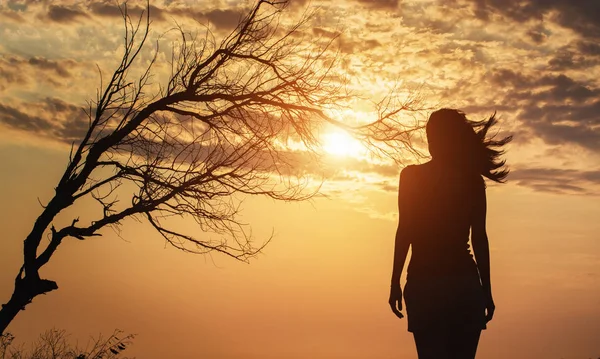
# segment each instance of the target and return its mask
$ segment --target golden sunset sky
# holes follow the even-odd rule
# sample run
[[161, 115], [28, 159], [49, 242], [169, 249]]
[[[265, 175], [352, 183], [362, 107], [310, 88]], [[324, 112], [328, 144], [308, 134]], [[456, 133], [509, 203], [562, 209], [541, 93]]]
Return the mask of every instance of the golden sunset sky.
[[[515, 135], [506, 155], [511, 171], [506, 185], [488, 185], [488, 224], [496, 314], [480, 341], [478, 359], [582, 359], [600, 355], [600, 1], [548, 0], [369, 0], [307, 1], [293, 0], [281, 20], [293, 19], [308, 7], [317, 11], [303, 32], [311, 38], [340, 35], [332, 47], [339, 50], [338, 69], [350, 79], [349, 87], [365, 100], [381, 98], [394, 84], [420, 98], [424, 108], [454, 107], [464, 110], [471, 119], [480, 120], [498, 111], [500, 133]], [[20, 342], [29, 342], [51, 327], [66, 329], [73, 340], [85, 345], [90, 336], [119, 329], [138, 335], [126, 355], [139, 358], [276, 359], [360, 359], [417, 358], [411, 334], [406, 331], [406, 321], [397, 319], [387, 306], [394, 235], [397, 223], [396, 194], [401, 165], [362, 158], [363, 147], [331, 128], [322, 134], [326, 198], [318, 197], [309, 202], [283, 203], [260, 197], [245, 198], [241, 220], [250, 224], [257, 242], [275, 235], [262, 254], [245, 264], [219, 254], [191, 255], [172, 248], [146, 224], [127, 219], [118, 233], [104, 228], [102, 236], [84, 240], [66, 239], [41, 275], [57, 282], [60, 289], [35, 299], [8, 327]], [[22, 259], [22, 243], [66, 168], [71, 142], [78, 140], [88, 124], [81, 108], [95, 96], [100, 82], [98, 67], [108, 77], [120, 58], [123, 34], [122, 19], [113, 1], [0, 0], [0, 248], [0, 303], [8, 302]], [[218, 37], [231, 31], [250, 2], [234, 0], [194, 1], [151, 1], [151, 37], [155, 38], [178, 23], [192, 30], [208, 26]], [[164, 79], [170, 54], [168, 46], [158, 50], [156, 83]], [[369, 115], [359, 102], [344, 115], [349, 122]], [[84, 216], [91, 210], [83, 204], [67, 212]], [[145, 3], [129, 2], [134, 15]], [[424, 162], [407, 154], [406, 163]], [[427, 118], [427, 109], [416, 116]]]

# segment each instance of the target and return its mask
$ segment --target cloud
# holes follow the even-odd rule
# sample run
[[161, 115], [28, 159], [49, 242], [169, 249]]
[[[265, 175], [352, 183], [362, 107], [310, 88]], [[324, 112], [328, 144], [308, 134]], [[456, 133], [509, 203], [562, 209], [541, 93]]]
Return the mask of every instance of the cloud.
[[46, 119], [35, 115], [31, 115], [19, 110], [16, 108], [0, 103], [0, 122], [13, 128], [23, 130], [30, 132], [41, 133], [49, 130], [54, 126]]
[[314, 35], [321, 37], [330, 38], [334, 38], [339, 36], [341, 32], [337, 31], [330, 31], [330, 30], [319, 27], [313, 27], [312, 31]]
[[143, 15], [147, 15], [149, 10], [151, 21], [163, 21], [167, 20], [167, 11], [160, 7], [151, 4], [148, 8], [145, 6], [131, 4], [127, 4], [127, 8], [121, 7], [123, 8], [118, 7], [115, 2], [106, 1], [92, 2], [88, 3], [86, 11], [96, 16], [114, 18], [121, 18], [125, 9], [128, 15], [134, 19], [138, 19]]
[[33, 133], [41, 137], [60, 142], [67, 143], [77, 142], [81, 140], [87, 129], [89, 124], [88, 119], [81, 108], [57, 98], [47, 98], [37, 102], [21, 103], [17, 106], [8, 105], [0, 102], [0, 124], [11, 128], [27, 132]]
[[352, 38], [346, 36], [342, 36], [339, 40], [339, 48], [342, 53], [350, 54], [357, 53], [364, 53], [370, 50], [372, 50], [381, 46], [381, 44], [378, 40], [374, 39], [370, 39]]
[[[154, 2], [148, 6], [142, 1], [129, 1], [126, 7], [119, 7], [117, 2], [106, 0], [94, 0], [83, 2], [74, 2], [66, 0], [47, 2], [27, 1], [21, 7], [11, 8], [10, 3], [8, 7], [0, 6], [0, 17], [18, 23], [23, 23], [33, 20], [37, 22], [41, 21], [64, 25], [69, 25], [93, 19], [121, 19], [125, 10], [132, 19], [136, 20], [149, 12], [151, 21], [155, 22], [169, 23], [181, 18], [201, 22], [210, 22], [219, 30], [232, 30], [237, 26], [246, 9], [239, 6], [219, 8], [217, 3], [209, 3], [195, 2], [190, 4], [169, 1], [161, 2]], [[38, 13], [34, 20], [25, 16], [32, 13]]]
[[[128, 14], [135, 19], [149, 11], [151, 20], [153, 21], [166, 22], [171, 21], [177, 18], [186, 18], [200, 22], [207, 21], [211, 22], [217, 29], [228, 30], [234, 29], [238, 24], [245, 12], [240, 9], [234, 8], [218, 9], [203, 9], [204, 5], [197, 4], [193, 5], [185, 5], [177, 4], [160, 6], [151, 4], [148, 8], [135, 4], [128, 4], [126, 9]], [[77, 15], [86, 16], [92, 15], [101, 17], [116, 18], [121, 18], [125, 8], [120, 8], [116, 6], [114, 2], [98, 1], [88, 3], [85, 11]], [[62, 11], [77, 18], [75, 13], [68, 13], [68, 10], [76, 11], [70, 8], [66, 8]], [[48, 16], [52, 15], [49, 12]]]
[[39, 68], [43, 70], [48, 70], [53, 72], [60, 77], [65, 78], [70, 78], [71, 74], [68, 68], [72, 68], [74, 61], [68, 60], [51, 60], [41, 57], [31, 57], [28, 61], [29, 65]]
[[549, 144], [574, 144], [595, 151], [600, 149], [600, 133], [597, 129], [600, 124], [600, 89], [587, 82], [573, 79], [563, 74], [556, 75], [548, 74], [540, 76], [528, 75], [508, 69], [500, 69], [492, 74], [489, 80], [507, 92], [502, 102], [515, 105], [519, 110], [519, 117], [523, 125]]
[[204, 14], [204, 18], [205, 17], [218, 28], [223, 29], [234, 29], [239, 23], [242, 18], [243, 14], [239, 11], [231, 9], [227, 9], [223, 10], [219, 9], [215, 9]]
[[542, 43], [548, 39], [547, 30], [540, 23], [527, 31], [527, 35], [537, 44], [541, 44]]
[[354, 0], [361, 4], [365, 5], [371, 8], [381, 10], [392, 10], [398, 8], [399, 2], [399, 0]]
[[54, 87], [65, 87], [73, 78], [73, 70], [79, 68], [79, 63], [70, 59], [59, 59], [53, 60], [40, 56], [26, 57], [13, 55], [7, 56], [0, 56], [0, 91], [6, 90], [12, 86], [26, 87], [30, 85], [34, 85], [49, 84]]
[[561, 48], [548, 60], [549, 70], [561, 72], [569, 70], [574, 70], [591, 68], [600, 64], [600, 56], [586, 56], [585, 52], [574, 46], [566, 46]]
[[50, 5], [48, 9], [47, 16], [52, 21], [60, 23], [69, 23], [77, 20], [81, 18], [87, 18], [88, 16], [85, 12], [75, 7], [70, 7], [59, 5]]
[[27, 77], [22, 73], [24, 72], [14, 65], [13, 58], [0, 58], [0, 91], [5, 89], [11, 85], [24, 85], [27, 81]]
[[490, 20], [494, 14], [498, 14], [518, 22], [523, 23], [533, 20], [538, 21], [553, 21], [562, 26], [573, 30], [585, 37], [591, 39], [600, 38], [600, 21], [598, 21], [598, 14], [600, 14], [600, 2], [596, 1], [549, 0], [521, 0], [517, 1], [495, 0], [460, 0], [460, 2], [473, 4], [475, 15], [481, 19], [486, 20]]
[[537, 191], [561, 194], [587, 194], [600, 195], [600, 169], [594, 170], [560, 169], [562, 168], [524, 168], [511, 171], [508, 178], [509, 182], [531, 188]]
[[25, 21], [25, 20], [18, 11], [13, 10], [9, 8], [1, 8], [0, 6], [0, 18], [6, 19], [7, 21], [11, 21], [17, 23], [21, 23]]

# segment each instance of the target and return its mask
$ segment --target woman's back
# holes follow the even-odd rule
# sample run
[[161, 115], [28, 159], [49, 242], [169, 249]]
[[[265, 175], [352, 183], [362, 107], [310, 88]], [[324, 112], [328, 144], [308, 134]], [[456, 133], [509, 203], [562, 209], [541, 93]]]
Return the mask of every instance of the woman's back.
[[484, 189], [483, 180], [480, 175], [454, 168], [440, 165], [437, 161], [431, 161], [423, 165], [411, 166], [404, 170], [408, 172], [403, 178], [407, 178], [406, 198], [401, 205], [406, 206], [403, 214], [412, 247], [412, 255], [408, 270], [409, 276], [436, 276], [442, 274], [448, 275], [473, 273], [476, 268], [470, 252], [468, 243], [475, 199]]

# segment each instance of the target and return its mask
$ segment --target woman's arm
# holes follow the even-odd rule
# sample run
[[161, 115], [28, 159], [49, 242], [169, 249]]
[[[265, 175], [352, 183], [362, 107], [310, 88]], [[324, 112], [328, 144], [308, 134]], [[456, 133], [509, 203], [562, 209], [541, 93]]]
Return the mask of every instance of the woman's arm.
[[400, 286], [400, 280], [402, 272], [404, 267], [410, 244], [409, 240], [403, 230], [402, 226], [399, 224], [396, 232], [393, 265], [392, 275], [391, 282], [392, 287], [396, 286]]
[[395, 237], [395, 242], [390, 296], [389, 303], [393, 312], [402, 319], [403, 315], [400, 311], [402, 310], [402, 291], [400, 285], [401, 274], [404, 267], [410, 244], [410, 237], [408, 234], [406, 224], [410, 221], [406, 207], [409, 202], [407, 196], [410, 194], [411, 170], [407, 167], [402, 170], [400, 177], [400, 182], [398, 196], [399, 221]]
[[486, 231], [486, 213], [487, 209], [485, 187], [481, 178], [481, 186], [478, 187], [475, 198], [471, 237], [473, 249], [483, 288], [486, 295], [486, 299], [487, 321], [491, 320], [493, 316], [495, 308], [492, 295], [490, 268], [490, 258], [488, 237]]

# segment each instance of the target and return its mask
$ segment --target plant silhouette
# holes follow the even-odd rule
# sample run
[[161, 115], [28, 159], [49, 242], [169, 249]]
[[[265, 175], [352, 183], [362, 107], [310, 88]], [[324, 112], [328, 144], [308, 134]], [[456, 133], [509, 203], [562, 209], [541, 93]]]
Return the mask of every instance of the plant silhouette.
[[7, 333], [0, 335], [0, 358], [5, 359], [128, 359], [123, 356], [123, 352], [132, 345], [135, 335], [131, 334], [126, 334], [119, 330], [115, 330], [111, 335], [106, 337], [101, 335], [95, 338], [91, 338], [84, 347], [72, 344], [69, 339], [69, 335], [65, 330], [53, 328], [40, 334], [37, 340], [33, 341], [27, 348], [23, 345], [15, 345], [14, 341], [15, 337], [11, 334]]

